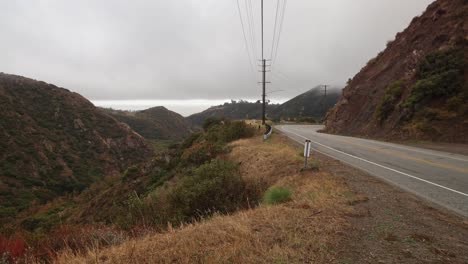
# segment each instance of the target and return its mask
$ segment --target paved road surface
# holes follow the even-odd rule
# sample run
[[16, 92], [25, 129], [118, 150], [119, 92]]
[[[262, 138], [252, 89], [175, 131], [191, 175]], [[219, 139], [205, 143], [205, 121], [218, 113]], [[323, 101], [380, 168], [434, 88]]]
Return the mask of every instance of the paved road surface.
[[303, 143], [307, 139], [311, 140], [313, 150], [318, 151], [394, 184], [402, 188], [450, 209], [464, 216], [468, 216], [468, 156], [384, 142], [372, 140], [318, 133], [323, 126], [317, 125], [284, 125], [275, 127], [297, 142]]

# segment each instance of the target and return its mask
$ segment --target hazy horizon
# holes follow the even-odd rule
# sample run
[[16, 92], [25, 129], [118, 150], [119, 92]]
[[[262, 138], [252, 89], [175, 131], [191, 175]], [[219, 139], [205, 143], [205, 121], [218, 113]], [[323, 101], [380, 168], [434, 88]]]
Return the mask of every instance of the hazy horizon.
[[[96, 106], [106, 108], [111, 108], [117, 110], [137, 111], [159, 106], [162, 106], [183, 116], [186, 117], [193, 114], [201, 112], [213, 106], [221, 105], [227, 102], [231, 102], [231, 99], [227, 99], [223, 100], [218, 99], [206, 100], [195, 99], [191, 100], [190, 99], [184, 100], [153, 100], [137, 99], [135, 100], [89, 100]], [[281, 100], [275, 99], [270, 102], [274, 104], [283, 103], [289, 99], [285, 99]], [[242, 99], [251, 102], [255, 102], [255, 99]], [[232, 99], [238, 101], [239, 99]]]
[[[232, 100], [238, 101], [242, 100], [250, 102], [254, 102], [258, 100], [254, 98], [235, 98], [230, 99], [193, 99], [167, 100], [145, 99], [132, 99], [110, 100], [98, 100], [88, 99], [96, 106], [106, 108], [111, 108], [117, 110], [137, 111], [159, 106], [163, 106], [170, 110], [180, 114], [185, 117], [189, 116], [189, 115], [201, 112], [213, 106], [221, 105]], [[271, 104], [281, 104], [305, 92], [318, 89], [322, 89], [322, 85], [318, 85], [301, 93], [296, 94], [290, 98], [283, 98], [269, 99]], [[341, 93], [342, 87], [332, 86], [328, 86], [327, 91], [331, 92], [339, 90]]]
[[[249, 98], [260, 99], [261, 87], [256, 83], [261, 80], [260, 73], [251, 68], [250, 62], [260, 58], [260, 16], [259, 1], [252, 1], [251, 24], [247, 20], [247, 2], [240, 1], [240, 8], [244, 26], [252, 25], [253, 37], [247, 38], [252, 50], [250, 61], [247, 52], [236, 1], [203, 0], [153, 1], [138, 0], [132, 1], [62, 1], [58, 0], [42, 1], [19, 0], [0, 2], [0, 34], [5, 37], [0, 44], [0, 48], [6, 52], [0, 53], [0, 71], [11, 73], [55, 84], [95, 100], [124, 100], [137, 99], [179, 100], [215, 100], [226, 98]], [[396, 34], [406, 28], [414, 16], [420, 15], [432, 0], [358, 0], [354, 1], [342, 0], [318, 1], [295, 0], [287, 1], [278, 46], [278, 53], [271, 72], [267, 72], [267, 80], [272, 82], [267, 87], [268, 99], [290, 98], [318, 84], [343, 85], [351, 78], [371, 59], [385, 48], [387, 41], [393, 40]], [[265, 55], [268, 60], [272, 56], [272, 46], [276, 1], [265, 1]]]

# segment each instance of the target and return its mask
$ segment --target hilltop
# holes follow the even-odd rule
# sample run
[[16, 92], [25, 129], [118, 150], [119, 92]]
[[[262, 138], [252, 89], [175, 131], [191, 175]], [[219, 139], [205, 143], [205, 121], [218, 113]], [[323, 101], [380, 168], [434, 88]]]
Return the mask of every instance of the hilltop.
[[298, 117], [310, 117], [316, 120], [321, 120], [325, 115], [328, 110], [335, 105], [339, 98], [341, 90], [334, 87], [328, 88], [326, 96], [324, 92], [323, 86], [317, 86], [291, 99], [277, 107], [271, 111], [270, 116], [279, 119], [284, 119]]
[[335, 107], [327, 114], [326, 131], [333, 133], [364, 136], [387, 139], [405, 140], [409, 139], [467, 143], [468, 125], [468, 90], [466, 69], [467, 65], [466, 38], [466, 16], [468, 6], [464, 0], [438, 0], [431, 4], [421, 16], [414, 18], [408, 27], [402, 32], [397, 34], [395, 40], [388, 42], [387, 48], [368, 63], [344, 88], [342, 97]]
[[155, 107], [140, 111], [125, 111], [109, 109], [102, 109], [106, 112], [118, 120], [130, 126], [135, 131], [147, 139], [156, 140], [180, 140], [189, 135], [191, 131], [188, 123], [183, 116], [175, 112], [169, 110], [161, 106]]
[[[188, 122], [193, 126], [201, 126], [204, 120], [210, 117], [222, 117], [235, 120], [250, 119], [261, 119], [262, 111], [262, 107], [260, 101], [254, 102], [242, 101], [244, 100], [236, 101], [232, 100], [231, 103], [226, 102], [223, 105], [213, 106], [199, 113], [194, 114], [187, 117]], [[273, 104], [267, 104], [266, 112], [269, 113], [279, 105]]]
[[80, 95], [44, 82], [30, 79], [19, 76], [0, 73], [0, 215], [0, 219], [14, 218], [18, 213], [34, 204], [41, 204], [63, 195], [79, 192], [105, 176], [118, 174], [128, 166], [144, 160], [151, 150], [143, 138], [124, 125], [102, 111]]
[[[340, 96], [340, 89], [334, 87], [326, 91], [328, 96], [324, 96], [323, 86], [317, 86], [289, 100], [282, 104], [267, 104], [266, 114], [268, 119], [279, 120], [283, 120], [301, 118], [311, 118], [315, 120], [322, 120], [328, 110], [334, 106]], [[187, 117], [188, 122], [195, 126], [201, 126], [204, 120], [210, 117], [221, 117], [240, 120], [245, 119], [261, 119], [262, 110], [261, 101], [251, 102], [241, 100], [239, 101], [231, 101], [231, 103], [225, 103], [221, 105], [211, 107], [204, 111]]]

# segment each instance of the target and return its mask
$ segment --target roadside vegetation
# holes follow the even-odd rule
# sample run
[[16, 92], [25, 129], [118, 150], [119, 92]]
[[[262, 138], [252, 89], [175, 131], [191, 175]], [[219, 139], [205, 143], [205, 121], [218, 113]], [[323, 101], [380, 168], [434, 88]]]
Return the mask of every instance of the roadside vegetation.
[[423, 105], [432, 99], [448, 99], [453, 104], [459, 101], [462, 102], [468, 100], [468, 92], [466, 86], [464, 86], [464, 71], [465, 65], [463, 48], [452, 48], [446, 50], [438, 51], [427, 55], [423, 61], [419, 65], [417, 75], [418, 79], [411, 88], [411, 92], [409, 96], [403, 104], [403, 107], [408, 109], [412, 112], [420, 110]]
[[463, 53], [464, 49], [453, 47], [431, 53], [422, 59], [417, 68], [415, 79], [411, 84], [406, 80], [398, 80], [388, 84], [382, 97], [376, 108], [374, 115], [375, 120], [381, 125], [385, 124], [390, 116], [399, 117], [395, 122], [402, 125], [405, 132], [414, 137], [424, 138], [429, 137], [440, 137], [442, 132], [436, 129], [435, 123], [451, 122], [456, 123], [463, 122], [463, 118], [468, 115], [468, 107], [465, 102], [468, 101], [468, 87], [464, 78], [466, 65]]
[[384, 96], [383, 96], [381, 101], [379, 105], [377, 106], [376, 110], [375, 115], [378, 121], [381, 122], [385, 121], [390, 114], [394, 111], [396, 105], [399, 101], [402, 95], [403, 90], [402, 89], [402, 85], [403, 85], [402, 81], [395, 81], [386, 87]]
[[263, 203], [269, 205], [277, 204], [286, 202], [290, 200], [291, 198], [292, 193], [290, 189], [281, 187], [270, 187], [265, 193], [263, 197]]
[[409, 96], [401, 103], [401, 107], [403, 115], [402, 119], [406, 124], [403, 129], [412, 135], [422, 136], [429, 135], [432, 137], [437, 137], [442, 135], [441, 131], [437, 130], [433, 124], [439, 122], [447, 122], [460, 123], [468, 114], [468, 105], [464, 102], [468, 101], [468, 88], [464, 77], [466, 64], [464, 60], [463, 49], [459, 48], [452, 48], [428, 54], [420, 64], [417, 73], [417, 80], [411, 88]]
[[[237, 192], [235, 197], [222, 192], [219, 197], [213, 197], [210, 191], [206, 192], [207, 196], [224, 202], [222, 208], [246, 196], [236, 190], [249, 190], [256, 191], [257, 195], [249, 195], [248, 207], [239, 207], [230, 214], [225, 210], [218, 210], [209, 217], [200, 217], [177, 227], [172, 225], [164, 231], [152, 232], [143, 237], [131, 238], [118, 245], [102, 248], [90, 248], [84, 253], [68, 250], [62, 251], [57, 258], [57, 263], [85, 263], [97, 260], [104, 263], [146, 263], [151, 262], [168, 263], [301, 263], [308, 262], [327, 263], [334, 262], [336, 254], [333, 248], [337, 245], [340, 235], [347, 227], [343, 213], [352, 211], [352, 205], [362, 198], [349, 191], [342, 181], [325, 172], [308, 170], [301, 172], [302, 159], [297, 153], [297, 148], [291, 146], [287, 139], [276, 133], [270, 140], [263, 142], [260, 136], [234, 141], [227, 146], [232, 150], [222, 158], [226, 161], [214, 160], [202, 166], [201, 170], [223, 166], [223, 170], [228, 174], [234, 170], [240, 173], [243, 184], [229, 177], [223, 177], [235, 184], [222, 184], [228, 188], [236, 187], [228, 193]], [[200, 186], [201, 178], [188, 189], [207, 190]], [[215, 208], [219, 201], [202, 201]], [[228, 170], [222, 164], [238, 165]], [[193, 203], [182, 200], [182, 208]]]
[[[179, 144], [163, 145], [159, 146], [153, 159], [147, 162], [128, 167], [119, 177], [106, 177], [79, 194], [60, 198], [41, 206], [35, 207], [20, 215], [17, 222], [11, 222], [1, 227], [4, 236], [0, 236], [0, 255], [11, 260], [26, 252], [25, 248], [30, 248], [29, 254], [44, 260], [53, 258], [55, 252], [71, 244], [71, 249], [78, 252], [95, 244], [104, 246], [120, 242], [124, 237], [137, 236], [140, 230], [166, 230], [169, 224], [174, 227], [207, 218], [214, 214], [224, 214], [257, 205], [261, 199], [262, 191], [255, 189], [257, 185], [247, 183], [240, 173], [238, 164], [225, 158], [232, 148], [228, 144], [235, 140], [254, 136], [257, 130], [244, 122], [219, 119], [206, 119], [203, 131], [193, 134]], [[85, 239], [82, 234], [86, 234], [90, 239]], [[24, 250], [16, 250], [22, 246]]]
[[[11, 254], [4, 255], [5, 262], [17, 260], [35, 264], [47, 260], [56, 263], [292, 263], [418, 263], [426, 261], [437, 263], [464, 263], [467, 247], [459, 242], [467, 233], [466, 224], [455, 217], [429, 207], [413, 196], [383, 183], [339, 162], [316, 154], [312, 155], [310, 164], [319, 164], [308, 170], [301, 170], [303, 159], [294, 145], [284, 136], [274, 133], [272, 138], [266, 141], [247, 125], [233, 125], [226, 121], [217, 120], [205, 126], [205, 130], [168, 150], [173, 158], [163, 162], [158, 159], [152, 162], [160, 165], [153, 167], [147, 164], [128, 168], [126, 178], [110, 179], [92, 191], [93, 195], [81, 197], [88, 200], [90, 207], [100, 207], [92, 211], [82, 208], [72, 214], [98, 215], [105, 210], [107, 217], [92, 219], [92, 225], [86, 224], [87, 218], [81, 218], [82, 224], [60, 224], [44, 234], [36, 233], [43, 245], [34, 249], [15, 235], [3, 244], [0, 238], [0, 248], [10, 250]], [[201, 163], [185, 160], [181, 154], [198, 144], [207, 144], [217, 142], [223, 151]], [[220, 131], [229, 127], [251, 136], [229, 141], [209, 139], [229, 138], [209, 135], [208, 131]], [[100, 205], [110, 197], [117, 198], [107, 208]], [[357, 242], [363, 247], [354, 248]], [[117, 221], [118, 216], [124, 217]]]

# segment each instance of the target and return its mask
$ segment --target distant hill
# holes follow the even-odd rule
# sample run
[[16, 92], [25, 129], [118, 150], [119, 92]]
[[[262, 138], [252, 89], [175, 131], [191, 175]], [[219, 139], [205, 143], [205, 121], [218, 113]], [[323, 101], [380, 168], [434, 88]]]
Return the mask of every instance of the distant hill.
[[332, 88], [328, 87], [326, 97], [324, 91], [323, 86], [317, 86], [304, 93], [299, 95], [275, 108], [270, 112], [269, 116], [278, 119], [283, 119], [299, 117], [311, 117], [317, 120], [321, 120], [325, 115], [328, 110], [335, 105], [339, 98], [341, 94], [341, 90], [338, 88]]
[[[324, 117], [326, 112], [337, 102], [342, 90], [335, 88], [329, 88], [327, 91], [327, 96], [325, 96], [323, 91], [322, 86], [318, 86], [306, 92], [297, 96], [290, 100], [282, 104], [268, 104], [266, 109], [267, 119], [286, 119], [290, 118], [309, 117], [320, 120]], [[223, 105], [213, 106], [202, 112], [194, 114], [186, 118], [192, 126], [200, 126], [206, 118], [213, 117], [223, 117], [231, 119], [261, 119], [262, 107], [260, 102], [249, 102], [241, 100], [239, 101], [233, 101], [230, 103], [224, 103]]]
[[[205, 119], [211, 117], [223, 117], [231, 119], [261, 119], [262, 112], [262, 108], [261, 103], [255, 102], [240, 101], [232, 101], [231, 103], [227, 103], [227, 102], [222, 105], [214, 106], [207, 109], [202, 112], [194, 114], [186, 118], [192, 126], [198, 126], [202, 125]], [[273, 104], [268, 104], [266, 111], [268, 113], [275, 109], [279, 105]]]
[[33, 203], [44, 203], [58, 196], [82, 190], [104, 176], [118, 174], [129, 165], [142, 161], [152, 152], [143, 138], [124, 125], [102, 111], [80, 95], [47, 83], [9, 74], [0, 73], [0, 218], [13, 217], [17, 212], [27, 208]]
[[388, 139], [407, 140], [405, 139], [468, 143], [468, 114], [467, 37], [467, 28], [466, 17], [468, 5], [466, 0], [437, 0], [431, 4], [421, 16], [415, 17], [405, 30], [397, 34], [395, 40], [388, 42], [386, 49], [371, 60], [367, 64], [349, 83], [343, 90], [343, 96], [337, 104], [327, 115], [326, 128], [327, 132]]
[[140, 111], [124, 111], [109, 109], [102, 109], [106, 112], [114, 117], [118, 120], [128, 125], [142, 136], [148, 139], [155, 140], [161, 139], [166, 140], [180, 140], [189, 135], [191, 131], [189, 124], [184, 117], [179, 114], [169, 110], [161, 106], [159, 106]]

